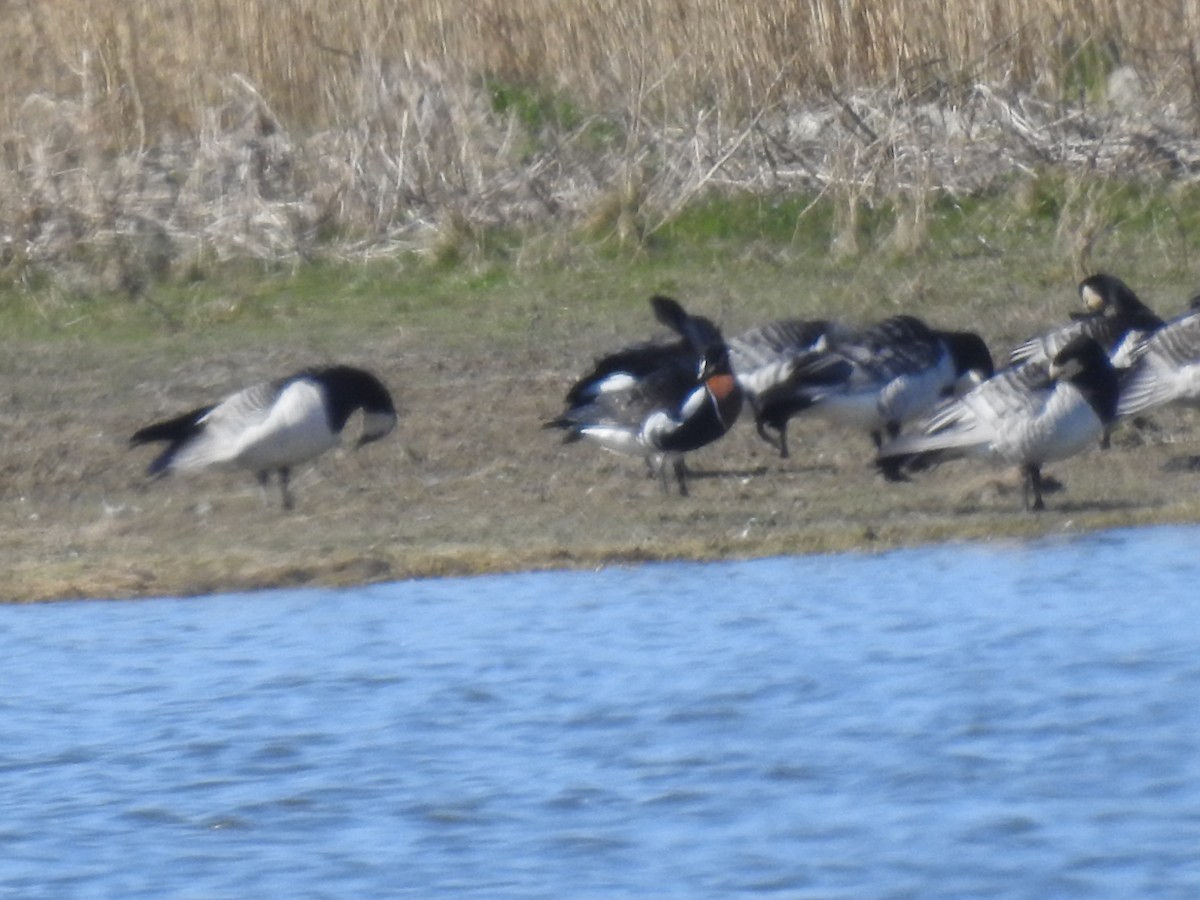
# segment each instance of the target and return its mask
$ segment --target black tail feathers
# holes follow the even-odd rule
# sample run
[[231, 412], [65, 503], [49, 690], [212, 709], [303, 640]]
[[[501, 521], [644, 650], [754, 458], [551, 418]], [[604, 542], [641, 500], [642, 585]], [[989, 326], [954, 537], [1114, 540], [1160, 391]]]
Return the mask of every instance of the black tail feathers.
[[193, 410], [171, 419], [160, 421], [139, 430], [130, 437], [130, 446], [159, 442], [168, 442], [169, 446], [149, 465], [146, 473], [152, 476], [162, 475], [169, 467], [177, 451], [192, 437], [200, 431], [200, 422], [214, 407], [210, 405]]
[[197, 433], [199, 421], [215, 407], [210, 405], [190, 411], [179, 416], [152, 424], [137, 431], [130, 438], [130, 446], [163, 441], [176, 442], [184, 440]]

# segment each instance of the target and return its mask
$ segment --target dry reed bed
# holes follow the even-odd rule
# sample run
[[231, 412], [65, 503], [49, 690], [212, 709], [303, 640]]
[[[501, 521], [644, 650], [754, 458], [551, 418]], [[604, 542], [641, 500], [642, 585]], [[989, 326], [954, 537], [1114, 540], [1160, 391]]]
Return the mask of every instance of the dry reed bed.
[[[966, 3], [809, 0], [806, 4], [547, 2], [268, 3], [264, 2], [73, 2], [18, 6], [0, 40], [7, 75], [0, 92], [0, 271], [11, 284], [43, 269], [135, 293], [152, 280], [229, 257], [280, 260], [456, 247], [494, 226], [554, 223], [637, 240], [706, 189], [830, 192], [846, 206], [898, 197], [918, 207], [931, 192], [972, 193], [1016, 174], [1052, 169], [1149, 178], [1192, 179], [1200, 167], [1200, 65], [1188, 34], [1200, 34], [1200, 6], [1190, 3]], [[528, 92], [513, 107], [496, 103], [497, 83]], [[553, 115], [556, 98], [570, 98], [567, 114]]]
[[255, 0], [63, 0], [54, 4], [9, 3], [1, 46], [6, 75], [0, 105], [9, 113], [34, 91], [87, 100], [111, 136], [128, 130], [153, 137], [172, 130], [199, 131], [208, 110], [222, 105], [225, 77], [237, 73], [257, 86], [287, 121], [317, 128], [356, 120], [394, 72], [435, 68], [457, 81], [485, 74], [518, 83], [551, 83], [594, 108], [686, 110], [699, 106], [751, 110], [828, 85], [840, 90], [858, 85], [894, 83], [902, 89], [925, 88], [937, 82], [1043, 85], [1061, 95], [1090, 53], [1121, 60], [1160, 79], [1195, 88], [1194, 43], [1200, 35], [1200, 7], [1188, 0], [975, 0], [949, 4], [936, 0], [769, 0], [753, 3], [718, 0], [361, 0], [358, 4], [323, 0], [285, 4]]

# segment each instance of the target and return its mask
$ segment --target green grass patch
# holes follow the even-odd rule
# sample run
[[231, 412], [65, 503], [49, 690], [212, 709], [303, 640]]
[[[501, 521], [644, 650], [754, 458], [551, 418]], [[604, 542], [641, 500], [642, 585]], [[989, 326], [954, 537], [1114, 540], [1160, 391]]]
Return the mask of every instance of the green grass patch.
[[[326, 260], [294, 265], [201, 262], [183, 274], [148, 283], [136, 294], [100, 290], [84, 270], [27, 271], [24, 277], [0, 285], [0, 326], [11, 339], [62, 337], [136, 341], [146, 335], [197, 332], [279, 340], [324, 329], [408, 327], [453, 334], [523, 340], [534, 323], [568, 329], [590, 322], [633, 333], [647, 324], [646, 297], [657, 292], [676, 294], [737, 326], [777, 315], [876, 317], [904, 309], [964, 319], [1028, 295], [1038, 315], [1051, 312], [1085, 271], [1110, 270], [1153, 299], [1159, 285], [1193, 294], [1194, 248], [1200, 241], [1200, 189], [1193, 186], [1153, 187], [1137, 182], [1080, 181], [1047, 174], [1021, 180], [979, 196], [929, 195], [918, 209], [889, 202], [861, 205], [856, 209], [857, 253], [832, 253], [843, 199], [797, 195], [766, 198], [745, 193], [702, 197], [642, 241], [626, 244], [577, 232], [478, 230], [454, 236], [457, 254], [409, 254], [366, 262]], [[903, 216], [917, 219], [918, 237], [899, 248], [891, 236]], [[1182, 305], [1182, 296], [1162, 311]]]

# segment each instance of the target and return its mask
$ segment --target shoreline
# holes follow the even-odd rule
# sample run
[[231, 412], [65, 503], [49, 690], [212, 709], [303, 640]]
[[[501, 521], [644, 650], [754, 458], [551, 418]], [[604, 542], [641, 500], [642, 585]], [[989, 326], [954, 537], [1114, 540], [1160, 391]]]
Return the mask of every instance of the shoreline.
[[[53, 602], [191, 598], [229, 593], [246, 594], [288, 588], [345, 589], [374, 584], [547, 571], [575, 571], [675, 561], [702, 563], [796, 555], [883, 553], [943, 544], [980, 545], [1073, 538], [1114, 529], [1179, 526], [1200, 523], [1200, 498], [1170, 507], [1112, 510], [1058, 507], [1062, 495], [1055, 494], [1049, 510], [1037, 516], [1013, 508], [1011, 516], [998, 507], [982, 515], [952, 513], [919, 523], [900, 515], [895, 521], [853, 522], [839, 528], [795, 525], [760, 536], [746, 534], [733, 537], [587, 546], [568, 542], [525, 548], [466, 545], [427, 548], [419, 551], [377, 548], [366, 554], [339, 552], [318, 559], [300, 552], [285, 561], [265, 560], [251, 548], [230, 548], [226, 554], [180, 559], [163, 556], [125, 562], [112, 554], [11, 568], [8, 588], [0, 596], [0, 602], [11, 604]], [[1015, 479], [1003, 487], [1004, 503], [1020, 502]], [[1007, 473], [989, 473], [1001, 482]]]

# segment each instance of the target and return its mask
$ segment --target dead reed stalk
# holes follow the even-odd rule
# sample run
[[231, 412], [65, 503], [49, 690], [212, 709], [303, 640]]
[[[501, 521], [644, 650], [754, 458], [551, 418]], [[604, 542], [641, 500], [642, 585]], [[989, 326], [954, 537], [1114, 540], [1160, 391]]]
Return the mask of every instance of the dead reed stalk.
[[858, 206], [899, 196], [911, 220], [894, 245], [918, 247], [928, 191], [965, 192], [1055, 166], [1186, 180], [1200, 170], [1196, 131], [1200, 89], [1191, 34], [1200, 33], [1200, 6], [1163, 0], [980, 0], [948, 5], [940, 0], [814, 0], [748, 4], [722, 0], [567, 0], [409, 0], [280, 4], [256, 0], [68, 0], [11, 4], [0, 40], [0, 275], [17, 284], [39, 266], [101, 279], [103, 286], [136, 293], [157, 278], [214, 259], [245, 257], [280, 260], [437, 247], [496, 225], [585, 224], [634, 244], [708, 190], [834, 192], [841, 208], [835, 243], [854, 253]]

